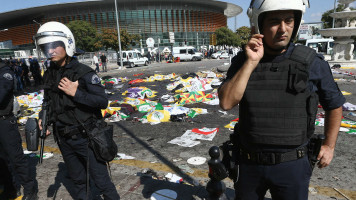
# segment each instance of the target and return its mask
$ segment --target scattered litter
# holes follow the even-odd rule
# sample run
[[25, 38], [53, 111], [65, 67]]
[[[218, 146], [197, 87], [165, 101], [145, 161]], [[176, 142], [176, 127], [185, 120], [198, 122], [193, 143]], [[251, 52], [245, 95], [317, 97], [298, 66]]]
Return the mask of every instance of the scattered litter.
[[344, 119], [341, 121], [341, 125], [342, 127], [351, 128], [356, 128], [356, 122], [355, 121], [345, 120]]
[[[49, 152], [44, 152], [43, 155], [43, 159], [48, 159], [52, 157], [53, 157], [54, 154]], [[39, 158], [40, 156], [41, 155], [37, 155], [35, 156]]]
[[167, 189], [164, 189], [156, 191], [152, 194], [151, 199], [152, 200], [175, 200], [177, 197], [177, 193], [175, 191]]
[[185, 173], [192, 173], [190, 174], [194, 173], [194, 170], [187, 165], [185, 164], [181, 165], [178, 165], [179, 170], [180, 169]]
[[135, 157], [129, 156], [123, 153], [117, 153], [117, 157], [114, 159], [117, 160], [131, 159], [135, 159]]
[[341, 179], [335, 176], [333, 176], [334, 179], [338, 181]]
[[340, 127], [339, 130], [341, 132], [349, 132], [350, 130], [346, 128], [342, 127]]
[[166, 177], [168, 181], [175, 183], [179, 183], [183, 181], [183, 178], [179, 176], [176, 176], [178, 175], [171, 173], [169, 173], [165, 175], [165, 179]]
[[201, 165], [205, 163], [206, 162], [206, 158], [202, 157], [192, 157], [187, 160], [187, 161], [189, 164], [196, 165]]
[[356, 129], [351, 129], [347, 132], [346, 133], [354, 135], [356, 135]]
[[344, 194], [339, 190], [337, 188], [333, 188], [334, 190], [344, 197], [348, 200], [351, 200], [351, 198], [350, 198]]
[[356, 113], [351, 112], [349, 113], [347, 114], [351, 116], [356, 116]]
[[172, 159], [173, 162], [177, 162], [182, 161], [182, 158], [176, 158]]
[[218, 112], [223, 113], [221, 114], [227, 115], [228, 114], [227, 111], [218, 110]]
[[344, 91], [341, 91], [344, 96], [347, 95], [352, 95], [352, 93]]
[[195, 140], [205, 140], [212, 141], [216, 134], [219, 130], [219, 128], [208, 128], [204, 127], [200, 129], [196, 128], [191, 130], [187, 130], [181, 137], [177, 137], [167, 143], [175, 144], [185, 147], [192, 147], [201, 143], [200, 142]]
[[347, 102], [342, 105], [344, 106], [342, 106], [344, 111], [356, 111], [356, 105], [352, 104], [348, 102]]
[[312, 194], [317, 194], [317, 192], [316, 188], [312, 187], [309, 187], [309, 192]]
[[29, 151], [26, 149], [25, 148], [23, 152], [25, 155], [33, 153], [32, 151]]
[[179, 137], [177, 137], [167, 143], [176, 144], [183, 147], [192, 147], [197, 145], [200, 144], [200, 141], [194, 141], [189, 138]]

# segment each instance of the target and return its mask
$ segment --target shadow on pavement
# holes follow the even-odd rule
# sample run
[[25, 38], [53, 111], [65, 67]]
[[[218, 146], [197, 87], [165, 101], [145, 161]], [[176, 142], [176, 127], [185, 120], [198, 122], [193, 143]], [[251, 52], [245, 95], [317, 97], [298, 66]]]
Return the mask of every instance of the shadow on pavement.
[[[135, 133], [128, 129], [124, 126], [116, 122], [113, 122], [116, 126], [124, 131], [131, 137], [139, 143], [142, 147], [146, 149], [154, 155], [163, 163], [173, 170], [177, 175], [183, 178], [183, 180], [191, 185], [173, 183], [163, 180], [156, 180], [151, 178], [143, 177], [141, 179], [141, 184], [145, 185], [145, 186], [142, 192], [145, 198], [150, 197], [155, 190], [163, 189], [167, 189], [168, 186], [173, 189], [173, 188], [178, 187], [188, 188], [194, 193], [183, 192], [192, 195], [196, 195], [203, 194], [207, 195], [207, 193], [204, 186], [200, 184], [197, 180], [190, 176], [185, 173], [174, 164], [166, 158], [160, 154], [160, 152], [154, 149], [145, 142], [136, 136]], [[187, 199], [185, 198], [177, 198], [180, 199]], [[194, 184], [196, 186], [190, 186]]]
[[58, 163], [58, 171], [55, 177], [55, 182], [48, 187], [47, 192], [47, 197], [50, 197], [54, 199], [55, 200], [57, 195], [57, 193], [60, 187], [63, 185], [73, 199], [76, 195], [74, 194], [74, 190], [72, 189], [74, 186], [74, 185], [69, 178], [66, 177], [67, 173], [65, 164], [63, 162], [59, 162], [61, 163]]

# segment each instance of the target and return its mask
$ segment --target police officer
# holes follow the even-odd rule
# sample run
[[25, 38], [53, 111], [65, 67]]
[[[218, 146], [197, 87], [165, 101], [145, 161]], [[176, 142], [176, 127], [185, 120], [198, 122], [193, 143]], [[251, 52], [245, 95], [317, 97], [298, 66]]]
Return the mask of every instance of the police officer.
[[[22, 143], [20, 134], [18, 130], [17, 120], [13, 113], [13, 103], [15, 98], [13, 94], [14, 88], [14, 72], [7, 63], [4, 63], [0, 58], [0, 88], [1, 86], [0, 95], [0, 149], [1, 157], [8, 159], [1, 162], [3, 164], [8, 163], [12, 166], [11, 170], [16, 177], [15, 180], [19, 180], [21, 185], [24, 187], [24, 197], [21, 199], [32, 200], [37, 199], [37, 190], [35, 180], [30, 176], [29, 171], [28, 162], [26, 158], [23, 153]], [[0, 182], [5, 182], [9, 183], [9, 180], [1, 180]], [[7, 176], [0, 176], [0, 179], [5, 179]], [[4, 167], [10, 167], [8, 166], [1, 166], [0, 168], [4, 169]], [[7, 187], [11, 188], [11, 186], [4, 186]]]
[[[90, 67], [80, 63], [73, 57], [75, 50], [75, 41], [72, 33], [67, 26], [58, 22], [48, 22], [41, 26], [34, 37], [37, 47], [40, 48], [44, 55], [54, 63], [45, 73], [44, 78], [44, 101], [49, 103], [48, 114], [48, 120], [53, 126], [54, 131], [61, 152], [68, 171], [69, 176], [75, 185], [75, 199], [86, 199], [89, 194], [87, 187], [89, 183], [87, 176], [89, 173], [91, 179], [103, 195], [105, 199], [120, 199], [114, 184], [111, 182], [106, 163], [100, 162], [96, 159], [92, 149], [88, 147], [88, 139], [83, 127], [79, 121], [83, 122], [88, 129], [93, 123], [95, 119], [102, 118], [100, 110], [107, 107], [108, 100], [104, 90], [100, 83], [100, 79]], [[38, 122], [42, 124], [42, 118]], [[51, 133], [47, 129], [47, 135]]]
[[250, 19], [252, 30], [252, 36], [244, 50], [234, 57], [232, 64], [227, 73], [227, 78], [219, 89], [220, 106], [225, 110], [229, 110], [239, 104], [239, 123], [235, 127], [234, 144], [238, 151], [239, 165], [239, 175], [235, 185], [236, 199], [263, 199], [266, 192], [269, 188], [273, 199], [304, 200], [308, 199], [308, 187], [312, 171], [308, 158], [306, 146], [314, 131], [315, 116], [317, 111], [318, 98], [325, 111], [325, 139], [318, 156], [318, 167], [322, 168], [329, 165], [333, 157], [342, 114], [342, 105], [346, 101], [332, 77], [329, 64], [319, 55], [309, 48], [304, 46], [297, 46], [292, 43], [297, 34], [306, 6], [309, 6], [307, 0], [284, 1], [280, 0], [252, 0], [250, 7], [247, 12]]

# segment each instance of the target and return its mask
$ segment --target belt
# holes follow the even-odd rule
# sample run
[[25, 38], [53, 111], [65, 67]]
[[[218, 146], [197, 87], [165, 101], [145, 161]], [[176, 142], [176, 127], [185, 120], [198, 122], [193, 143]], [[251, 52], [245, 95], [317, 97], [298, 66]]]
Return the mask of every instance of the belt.
[[85, 137], [85, 132], [84, 128], [81, 127], [81, 125], [77, 126], [65, 127], [62, 128], [58, 127], [57, 130], [59, 135], [65, 138], [77, 139]]
[[253, 162], [257, 164], [268, 165], [273, 165], [285, 162], [296, 160], [301, 158], [307, 155], [308, 149], [306, 146], [287, 152], [283, 153], [263, 152], [248, 152], [242, 149], [240, 149], [240, 156], [245, 159]]

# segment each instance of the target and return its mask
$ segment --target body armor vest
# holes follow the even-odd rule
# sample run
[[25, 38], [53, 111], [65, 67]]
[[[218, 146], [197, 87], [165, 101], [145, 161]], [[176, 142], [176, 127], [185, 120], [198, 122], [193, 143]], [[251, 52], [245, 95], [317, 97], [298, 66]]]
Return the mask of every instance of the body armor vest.
[[[70, 67], [65, 66], [57, 68], [53, 67], [48, 69], [48, 77], [45, 78], [46, 92], [49, 97], [49, 123], [53, 123], [57, 121], [66, 126], [70, 126], [80, 124], [76, 119], [76, 117], [83, 122], [85, 122], [94, 116], [94, 113], [100, 113], [100, 109], [90, 107], [74, 102], [71, 97], [67, 95], [62, 91], [58, 89], [58, 85], [61, 79], [65, 77], [74, 82], [76, 81], [89, 72], [94, 71], [91, 68], [74, 60], [69, 63]], [[77, 89], [86, 90], [83, 86], [79, 85]]]
[[[4, 103], [6, 104], [0, 105], [0, 116], [4, 116], [9, 115], [12, 113], [13, 104], [14, 100], [13, 90], [8, 94], [8, 101]], [[3, 71], [7, 71], [4, 73], [10, 73], [14, 79], [14, 76], [13, 72], [8, 65], [4, 63], [0, 63], [0, 70]], [[4, 85], [0, 87], [5, 89], [13, 87], [15, 85]], [[13, 79], [13, 83], [14, 81]]]
[[315, 51], [305, 46], [296, 46], [290, 57], [276, 63], [271, 62], [267, 63], [260, 63], [251, 75], [239, 107], [240, 117], [238, 125], [238, 131], [241, 137], [254, 144], [273, 145], [301, 145], [307, 141], [314, 131], [315, 116], [317, 111], [318, 100], [316, 94], [311, 92], [308, 87], [309, 75], [309, 67], [316, 55]]

